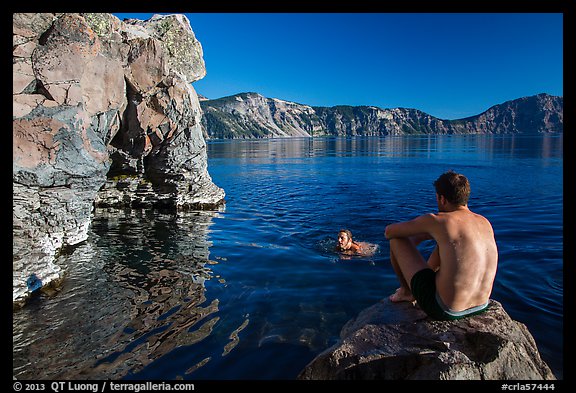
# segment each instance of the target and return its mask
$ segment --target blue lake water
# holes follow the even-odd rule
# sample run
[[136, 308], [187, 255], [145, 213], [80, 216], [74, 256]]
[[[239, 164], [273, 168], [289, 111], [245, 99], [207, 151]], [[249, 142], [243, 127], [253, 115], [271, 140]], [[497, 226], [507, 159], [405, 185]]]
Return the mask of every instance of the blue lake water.
[[[343, 324], [396, 289], [397, 282], [389, 262], [389, 246], [383, 235], [386, 225], [437, 210], [432, 182], [448, 168], [466, 174], [471, 183], [470, 209], [487, 217], [493, 224], [500, 257], [492, 298], [502, 303], [512, 318], [526, 325], [534, 337], [542, 356], [559, 380], [563, 377], [563, 136], [470, 136], [310, 138], [208, 142], [209, 171], [215, 183], [226, 190], [226, 205], [216, 212], [199, 211], [176, 215], [165, 212], [96, 209], [88, 240], [58, 258], [68, 272], [62, 290], [54, 296], [36, 295], [27, 307], [13, 314], [13, 372], [16, 377], [32, 379], [293, 379], [313, 357], [336, 342]], [[370, 258], [341, 259], [332, 250], [339, 228], [350, 228], [356, 240], [377, 244], [379, 250]], [[431, 252], [430, 245], [423, 245], [422, 252]]]

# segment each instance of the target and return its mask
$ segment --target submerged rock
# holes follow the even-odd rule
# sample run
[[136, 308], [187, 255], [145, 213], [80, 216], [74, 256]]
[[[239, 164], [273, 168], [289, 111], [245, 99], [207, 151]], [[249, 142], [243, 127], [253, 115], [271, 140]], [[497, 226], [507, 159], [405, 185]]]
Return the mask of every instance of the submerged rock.
[[339, 342], [327, 349], [310, 362], [299, 375], [298, 379], [319, 380], [346, 379], [433, 380], [552, 380], [556, 379], [548, 366], [541, 358], [533, 337], [525, 325], [511, 319], [499, 302], [491, 299], [489, 309], [481, 314], [455, 321], [435, 321], [427, 317], [425, 313], [411, 303], [392, 303], [386, 299], [360, 312], [359, 316], [345, 324], [341, 331]]
[[[13, 303], [20, 304], [31, 293], [62, 277], [63, 271], [55, 262], [57, 254], [65, 247], [80, 243], [87, 238], [93, 206], [160, 206], [175, 209], [212, 208], [224, 202], [224, 191], [213, 183], [207, 169], [206, 147], [200, 124], [201, 110], [197, 96], [190, 84], [206, 74], [200, 43], [196, 39], [186, 17], [182, 15], [156, 15], [148, 21], [121, 21], [109, 13], [14, 13], [13, 20]], [[122, 180], [131, 179], [129, 186]]]

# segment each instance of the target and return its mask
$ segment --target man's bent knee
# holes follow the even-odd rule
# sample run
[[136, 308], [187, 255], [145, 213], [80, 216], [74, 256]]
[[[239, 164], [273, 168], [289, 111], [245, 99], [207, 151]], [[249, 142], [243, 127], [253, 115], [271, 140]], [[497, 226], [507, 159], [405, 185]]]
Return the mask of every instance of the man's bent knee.
[[409, 283], [409, 281], [416, 272], [424, 268], [428, 267], [426, 262], [416, 247], [409, 238], [395, 238], [390, 240], [390, 249], [402, 272], [405, 279]]
[[408, 245], [406, 246], [411, 246], [415, 248], [416, 248], [416, 246], [413, 241], [409, 238], [392, 238], [394, 239], [390, 239], [390, 246], [391, 248], [401, 246]]

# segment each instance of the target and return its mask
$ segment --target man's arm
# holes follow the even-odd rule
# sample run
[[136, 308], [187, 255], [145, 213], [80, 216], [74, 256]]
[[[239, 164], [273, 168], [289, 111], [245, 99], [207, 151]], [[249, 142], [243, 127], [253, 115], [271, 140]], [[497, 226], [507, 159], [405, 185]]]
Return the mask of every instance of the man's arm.
[[427, 262], [429, 268], [430, 268], [435, 271], [437, 271], [440, 267], [440, 261], [439, 250], [438, 245], [436, 245]]
[[386, 239], [401, 238], [412, 238], [418, 241], [418, 243], [424, 240], [434, 239], [432, 238], [430, 229], [434, 219], [432, 214], [426, 214], [415, 218], [415, 219], [408, 221], [391, 224], [386, 227], [385, 234]]

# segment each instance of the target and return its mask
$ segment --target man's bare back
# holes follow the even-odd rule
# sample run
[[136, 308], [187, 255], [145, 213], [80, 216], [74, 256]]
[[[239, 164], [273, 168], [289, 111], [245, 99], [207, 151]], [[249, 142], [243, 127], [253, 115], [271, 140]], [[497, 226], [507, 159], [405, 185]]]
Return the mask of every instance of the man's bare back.
[[[388, 225], [385, 232], [386, 238], [390, 240], [391, 263], [402, 286], [390, 297], [391, 301], [412, 301], [416, 299], [420, 305], [426, 304], [427, 313], [441, 319], [461, 318], [476, 311], [481, 312], [486, 306], [490, 297], [497, 269], [498, 253], [492, 226], [486, 218], [469, 210], [467, 203], [470, 191], [468, 180], [462, 175], [449, 171], [441, 176], [435, 183], [438, 213], [424, 214], [412, 220]], [[416, 247], [423, 240], [435, 240], [436, 247], [426, 262]]]
[[488, 220], [482, 216], [472, 212], [466, 207], [462, 207], [455, 211], [438, 213], [431, 215], [435, 223], [431, 227], [431, 235], [437, 243], [441, 267], [438, 271], [436, 277], [437, 290], [444, 304], [453, 310], [459, 311], [483, 304], [489, 300], [497, 267], [498, 253], [492, 227]]

